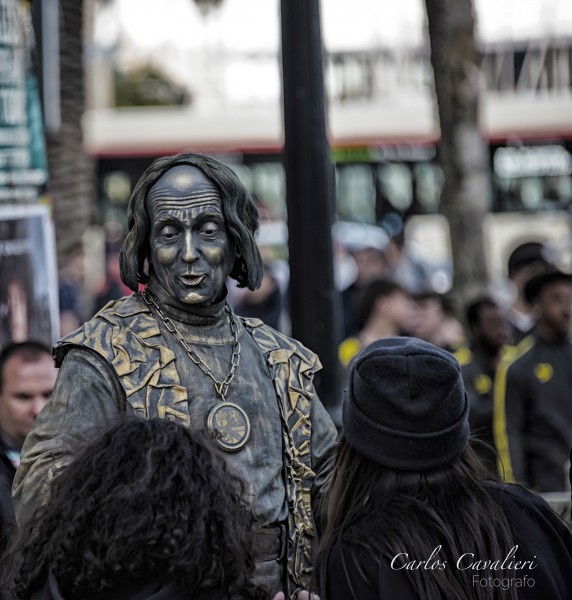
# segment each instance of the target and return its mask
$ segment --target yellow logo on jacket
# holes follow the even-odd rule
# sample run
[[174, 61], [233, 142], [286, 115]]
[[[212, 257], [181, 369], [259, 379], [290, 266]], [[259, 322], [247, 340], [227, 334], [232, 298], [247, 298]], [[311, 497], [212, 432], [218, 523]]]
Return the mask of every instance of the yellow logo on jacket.
[[480, 374], [475, 377], [473, 382], [476, 392], [480, 395], [484, 395], [491, 391], [492, 386], [492, 382], [490, 377], [485, 374]]
[[553, 376], [553, 367], [548, 363], [538, 363], [534, 369], [534, 373], [537, 378], [541, 383], [545, 383], [551, 380]]
[[453, 354], [460, 364], [462, 366], [466, 366], [471, 362], [472, 358], [472, 352], [468, 347], [464, 346], [459, 346], [461, 347], [457, 348]]

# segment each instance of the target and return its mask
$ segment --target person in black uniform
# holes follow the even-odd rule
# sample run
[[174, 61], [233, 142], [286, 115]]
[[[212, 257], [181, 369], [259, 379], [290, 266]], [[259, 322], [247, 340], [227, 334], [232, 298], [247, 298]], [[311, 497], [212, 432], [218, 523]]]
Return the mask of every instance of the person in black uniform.
[[[470, 405], [469, 418], [471, 433], [487, 445], [475, 444], [475, 450], [492, 473], [496, 473], [497, 463], [492, 430], [493, 414], [493, 389], [496, 371], [510, 334], [507, 321], [500, 307], [490, 297], [481, 297], [470, 303], [467, 309], [467, 322], [471, 339], [470, 348], [463, 348], [463, 352], [454, 353], [462, 366], [462, 374]], [[464, 360], [459, 356], [463, 355]]]
[[321, 600], [442, 600], [494, 600], [569, 599], [572, 568], [572, 534], [563, 520], [540, 498], [522, 487], [486, 480], [486, 472], [469, 444], [468, 403], [458, 363], [452, 354], [420, 340], [403, 337], [378, 340], [359, 354], [353, 366], [343, 413], [343, 428], [327, 497], [327, 524], [318, 561], [316, 583]]
[[494, 434], [503, 472], [507, 481], [516, 481], [536, 491], [543, 492], [565, 491], [566, 487], [566, 470], [572, 439], [572, 345], [568, 338], [572, 317], [572, 276], [556, 269], [536, 275], [525, 286], [525, 296], [534, 308], [539, 318], [532, 334], [518, 345], [513, 359], [502, 362], [497, 374], [497, 383], [495, 387]]

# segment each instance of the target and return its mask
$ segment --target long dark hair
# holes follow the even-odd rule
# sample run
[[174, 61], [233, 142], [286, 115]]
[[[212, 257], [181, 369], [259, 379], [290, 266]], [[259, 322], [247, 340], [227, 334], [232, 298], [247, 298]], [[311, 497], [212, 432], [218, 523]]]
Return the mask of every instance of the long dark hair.
[[[512, 587], [507, 592], [493, 587], [474, 587], [471, 577], [453, 567], [458, 559], [465, 552], [474, 552], [476, 557], [505, 557], [514, 545], [511, 529], [502, 510], [484, 488], [482, 482], [489, 475], [470, 445], [447, 468], [425, 472], [403, 472], [386, 468], [364, 457], [350, 447], [342, 433], [338, 446], [332, 478], [324, 500], [327, 520], [319, 558], [319, 579], [316, 583], [322, 600], [327, 600], [326, 583], [329, 554], [334, 543], [344, 541], [347, 552], [341, 556], [346, 577], [350, 583], [349, 572], [357, 563], [352, 547], [360, 546], [366, 548], [378, 564], [400, 553], [406, 553], [411, 557], [428, 558], [436, 547], [442, 545], [438, 559], [447, 561], [448, 568], [441, 570], [403, 569], [419, 598], [426, 600], [487, 598], [517, 599], [517, 593]], [[367, 517], [371, 534], [366, 541], [351, 535], [350, 526]], [[496, 577], [509, 577], [509, 571], [496, 571]]]
[[240, 287], [247, 287], [252, 290], [257, 289], [262, 279], [263, 271], [262, 259], [255, 240], [258, 229], [258, 211], [248, 192], [237, 176], [230, 168], [210, 157], [202, 155], [188, 153], [156, 159], [144, 173], [134, 188], [128, 207], [128, 231], [120, 255], [120, 271], [123, 282], [134, 291], [138, 291], [138, 285], [148, 283], [149, 275], [145, 273], [145, 262], [149, 257], [149, 235], [150, 223], [145, 204], [148, 191], [166, 171], [178, 165], [196, 166], [221, 189], [222, 208], [229, 234], [233, 242], [236, 254], [236, 258], [230, 277], [236, 279]]
[[241, 498], [241, 485], [227, 470], [224, 460], [209, 448], [209, 443], [182, 426], [162, 419], [145, 420], [131, 417], [109, 430], [88, 446], [54, 481], [48, 505], [37, 510], [33, 518], [21, 528], [8, 553], [8, 577], [14, 598], [25, 599], [42, 586], [51, 570], [65, 597], [77, 598], [131, 581], [148, 581], [156, 577], [174, 583], [187, 597], [195, 599], [268, 599], [268, 593], [248, 582], [254, 570], [251, 537], [253, 518]]

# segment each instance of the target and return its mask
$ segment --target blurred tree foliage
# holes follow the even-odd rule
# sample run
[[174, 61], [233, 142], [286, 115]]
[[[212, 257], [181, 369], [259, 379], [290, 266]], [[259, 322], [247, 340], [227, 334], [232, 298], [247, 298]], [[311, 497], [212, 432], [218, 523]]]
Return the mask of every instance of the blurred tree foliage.
[[115, 92], [116, 106], [120, 107], [141, 106], [163, 106], [188, 104], [192, 98], [189, 92], [182, 86], [174, 82], [158, 68], [152, 65], [148, 65], [125, 72], [115, 72]]

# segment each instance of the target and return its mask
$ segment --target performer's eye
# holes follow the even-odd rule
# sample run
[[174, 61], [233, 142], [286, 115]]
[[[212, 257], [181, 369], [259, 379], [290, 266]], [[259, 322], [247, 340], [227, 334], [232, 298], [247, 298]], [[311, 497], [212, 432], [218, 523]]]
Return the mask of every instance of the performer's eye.
[[201, 228], [201, 233], [202, 233], [207, 237], [213, 237], [217, 234], [219, 230], [219, 225], [215, 222], [210, 221], [205, 223], [204, 223]]
[[172, 240], [176, 238], [178, 234], [178, 232], [176, 228], [172, 226], [166, 226], [161, 229], [160, 234], [163, 239], [167, 241], [168, 241]]

